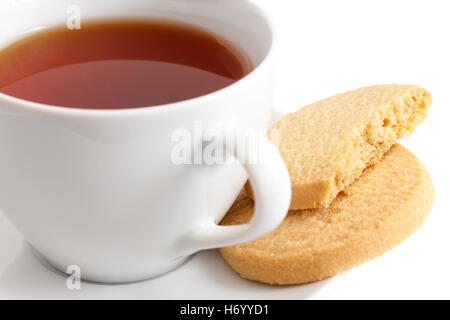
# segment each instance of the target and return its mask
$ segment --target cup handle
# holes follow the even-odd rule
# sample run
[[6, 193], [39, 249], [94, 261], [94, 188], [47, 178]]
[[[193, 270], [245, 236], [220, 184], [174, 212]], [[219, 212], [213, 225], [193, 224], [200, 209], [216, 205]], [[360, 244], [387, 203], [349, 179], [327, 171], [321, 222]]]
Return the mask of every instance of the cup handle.
[[196, 224], [188, 234], [182, 240], [182, 254], [187, 255], [192, 254], [201, 250], [231, 246], [252, 241], [265, 235], [279, 226], [286, 216], [291, 202], [291, 184], [289, 175], [287, 169], [283, 160], [277, 149], [266, 137], [261, 135], [259, 142], [259, 157], [257, 163], [250, 163], [249, 153], [238, 149], [236, 152], [230, 150], [235, 146], [230, 146], [227, 138], [227, 152], [233, 152], [238, 161], [242, 163], [248, 174], [251, 182], [254, 195], [255, 205], [254, 215], [252, 221], [248, 224], [233, 226], [219, 226], [213, 221], [206, 221]]

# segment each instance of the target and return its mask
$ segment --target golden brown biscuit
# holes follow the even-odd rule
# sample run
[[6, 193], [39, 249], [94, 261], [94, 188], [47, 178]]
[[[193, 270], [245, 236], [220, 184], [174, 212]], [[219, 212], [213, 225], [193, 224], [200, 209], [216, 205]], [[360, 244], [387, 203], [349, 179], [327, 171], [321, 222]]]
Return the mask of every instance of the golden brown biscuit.
[[[229, 265], [244, 278], [272, 284], [284, 285], [305, 283], [320, 280], [337, 274], [378, 256], [402, 242], [423, 224], [434, 200], [434, 190], [430, 176], [417, 158], [409, 150], [395, 144], [379, 163], [366, 169], [361, 177], [343, 192], [339, 194], [329, 207], [290, 212], [284, 222], [274, 231], [265, 237], [249, 243], [221, 249], [222, 255]], [[235, 225], [249, 222], [253, 214], [253, 200], [245, 199], [236, 203], [221, 223], [225, 225]]]
[[[386, 151], [398, 140], [406, 134], [412, 134], [417, 126], [424, 120], [432, 101], [431, 95], [422, 87], [411, 85], [378, 85], [340, 94], [305, 107], [294, 113], [288, 115], [274, 126], [281, 154], [287, 166], [292, 181], [292, 196], [291, 209], [296, 210], [328, 206], [338, 193], [355, 181], [362, 173], [365, 168], [378, 162]], [[247, 193], [252, 197], [251, 187], [247, 184]]]

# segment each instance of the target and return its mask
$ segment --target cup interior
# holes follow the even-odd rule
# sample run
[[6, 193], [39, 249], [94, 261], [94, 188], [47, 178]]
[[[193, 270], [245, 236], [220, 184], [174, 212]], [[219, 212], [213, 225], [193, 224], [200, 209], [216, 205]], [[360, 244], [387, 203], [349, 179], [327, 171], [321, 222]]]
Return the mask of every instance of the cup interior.
[[196, 25], [223, 37], [245, 52], [249, 57], [255, 67], [259, 66], [269, 53], [272, 46], [273, 38], [272, 28], [269, 20], [258, 6], [248, 0], [221, 0], [215, 1], [205, 0], [85, 0], [8, 0], [0, 2], [0, 49], [34, 31], [58, 25], [65, 24], [70, 17], [70, 6], [78, 6], [81, 11], [81, 22], [89, 20], [103, 19], [138, 18], [157, 18], [169, 19]]

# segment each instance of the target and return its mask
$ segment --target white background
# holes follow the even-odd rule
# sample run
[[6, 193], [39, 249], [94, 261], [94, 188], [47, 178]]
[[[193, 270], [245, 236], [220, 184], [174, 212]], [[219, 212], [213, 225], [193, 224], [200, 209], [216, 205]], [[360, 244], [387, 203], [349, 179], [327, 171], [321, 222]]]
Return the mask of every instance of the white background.
[[341, 92], [368, 85], [387, 83], [407, 83], [420, 84], [434, 95], [434, 103], [427, 120], [412, 137], [401, 142], [421, 159], [432, 175], [436, 190], [436, 202], [428, 220], [422, 229], [398, 247], [385, 255], [332, 279], [311, 285], [276, 288], [255, 284], [241, 279], [228, 268], [214, 251], [203, 253], [172, 274], [146, 283], [124, 286], [103, 286], [84, 283], [82, 292], [69, 292], [65, 287], [65, 279], [49, 271], [38, 262], [4, 218], [0, 216], [0, 298], [219, 298], [276, 299], [325, 298], [450, 298], [450, 204], [450, 158], [448, 149], [450, 106], [449, 76], [450, 72], [450, 3], [446, 0], [407, 1], [401, 0], [354, 1], [296, 0], [259, 0], [271, 12], [278, 24], [279, 40], [278, 84], [275, 106], [280, 112], [293, 111], [316, 100]]
[[401, 141], [420, 158], [432, 175], [436, 190], [436, 202], [428, 220], [422, 229], [397, 248], [383, 256], [346, 273], [329, 298], [450, 298], [450, 155], [449, 151], [450, 125], [450, 2], [445, 0], [379, 0], [375, 1], [361, 0], [356, 1], [342, 0], [337, 1], [259, 0], [270, 10], [278, 25], [279, 39], [279, 60], [276, 108], [292, 111], [302, 106], [334, 94], [368, 85], [387, 83], [420, 84], [433, 94], [434, 102], [427, 120], [412, 137]]

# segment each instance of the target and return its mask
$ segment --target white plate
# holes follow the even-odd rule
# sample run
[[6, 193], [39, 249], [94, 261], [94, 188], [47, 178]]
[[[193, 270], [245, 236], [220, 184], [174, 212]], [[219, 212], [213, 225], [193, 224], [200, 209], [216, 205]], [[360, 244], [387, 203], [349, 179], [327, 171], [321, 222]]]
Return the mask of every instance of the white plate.
[[[426, 224], [412, 237], [397, 248], [378, 258], [348, 272], [321, 282], [300, 286], [274, 287], [245, 280], [232, 271], [215, 250], [199, 253], [178, 269], [161, 277], [144, 282], [125, 285], [103, 285], [83, 282], [81, 291], [71, 291], [66, 288], [66, 276], [52, 271], [48, 265], [36, 256], [20, 235], [4, 216], [0, 212], [0, 299], [226, 299], [398, 299], [448, 298], [450, 258], [448, 252], [450, 216], [446, 193], [450, 188], [448, 165], [450, 158], [448, 150], [440, 149], [429, 143], [440, 131], [439, 121], [446, 121], [448, 109], [442, 104], [435, 107], [436, 111], [430, 114], [429, 121], [422, 125], [421, 134], [415, 135], [413, 139], [402, 140], [402, 144], [414, 151], [425, 164], [433, 177], [437, 194], [435, 205]], [[290, 108], [275, 109], [274, 119], [281, 118]]]
[[[450, 159], [447, 152], [443, 154], [429, 142], [440, 128], [430, 121], [421, 126], [425, 129], [412, 140], [405, 140], [401, 143], [413, 150], [426, 165], [433, 177], [437, 194], [437, 199], [429, 219], [423, 228], [399, 247], [378, 258], [348, 272], [324, 281], [300, 286], [274, 287], [241, 279], [222, 259], [216, 250], [199, 253], [178, 269], [161, 277], [144, 282], [124, 285], [110, 285], [83, 283], [80, 291], [69, 291], [66, 286], [66, 276], [51, 270], [49, 266], [33, 253], [32, 249], [25, 243], [22, 237], [0, 211], [0, 299], [226, 299], [344, 299], [449, 298], [448, 290], [450, 261], [448, 251], [450, 218], [448, 214], [449, 208], [446, 198], [441, 192], [449, 189], [448, 163]], [[443, 121], [448, 117], [432, 113], [429, 117]], [[284, 114], [284, 110], [276, 110], [274, 119], [280, 118]], [[438, 108], [441, 112], [448, 109]]]
[[333, 289], [343, 276], [316, 283], [301, 286], [275, 287], [244, 280], [234, 273], [222, 259], [216, 250], [207, 251], [199, 253], [175, 271], [155, 279], [143, 282], [123, 285], [107, 285], [82, 282], [80, 291], [67, 289], [65, 275], [55, 272], [33, 252], [32, 248], [24, 242], [21, 236], [9, 222], [4, 215], [0, 213], [0, 299], [297, 299], [326, 298], [331, 294]]

